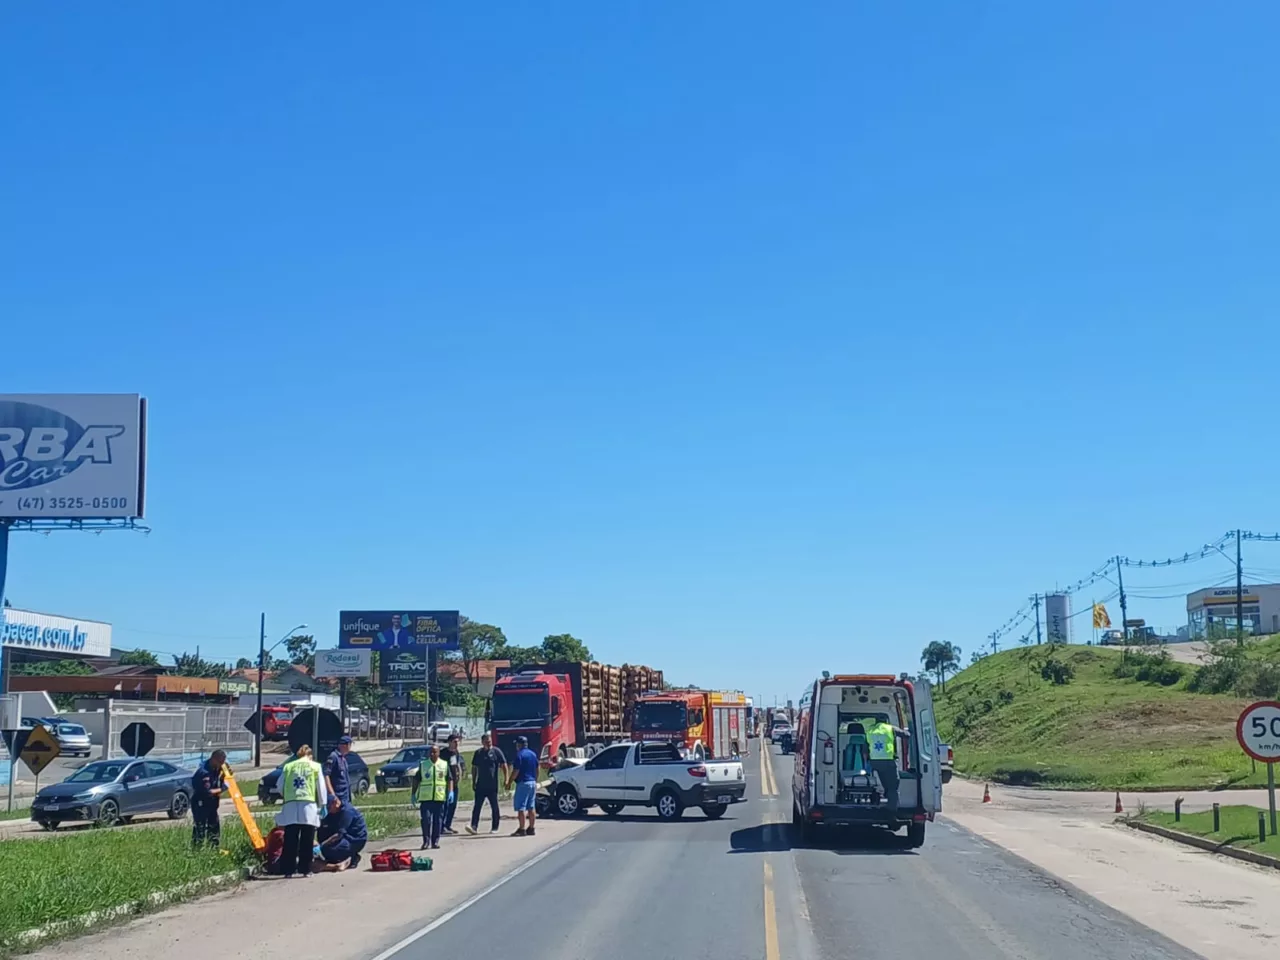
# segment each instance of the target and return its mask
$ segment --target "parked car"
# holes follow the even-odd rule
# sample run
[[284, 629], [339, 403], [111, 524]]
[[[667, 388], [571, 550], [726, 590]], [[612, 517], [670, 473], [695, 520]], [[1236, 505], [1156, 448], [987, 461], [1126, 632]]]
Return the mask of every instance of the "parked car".
[[448, 740], [451, 735], [456, 731], [451, 723], [443, 721], [437, 721], [429, 724], [427, 738], [428, 742], [443, 742]]
[[65, 718], [55, 717], [41, 718], [40, 722], [48, 728], [59, 744], [61, 756], [78, 757], [88, 758], [92, 752], [90, 738], [85, 728], [80, 724], [69, 722]]
[[939, 759], [941, 767], [941, 778], [943, 784], [949, 783], [953, 775], [953, 761], [954, 757], [951, 745], [946, 743], [939, 743], [938, 747]]
[[789, 753], [792, 748], [794, 734], [790, 723], [785, 720], [775, 720], [771, 728], [769, 738], [772, 742], [780, 745], [782, 753]]
[[[356, 752], [349, 752], [347, 756], [348, 770], [352, 785], [353, 796], [363, 796], [369, 792], [370, 784], [370, 772], [367, 764]], [[282, 792], [278, 784], [283, 768], [283, 762], [259, 781], [258, 792], [259, 800], [267, 806], [282, 801]]]
[[94, 822], [105, 827], [128, 821], [137, 815], [163, 812], [175, 820], [186, 816], [190, 807], [192, 773], [167, 762], [152, 759], [94, 761], [74, 772], [62, 782], [44, 787], [38, 792], [31, 806], [31, 820], [52, 831], [65, 821]]
[[704, 761], [684, 758], [678, 743], [650, 742], [616, 744], [605, 748], [583, 764], [557, 768], [551, 772], [552, 783], [549, 787], [554, 812], [561, 816], [577, 816], [591, 805], [598, 804], [607, 815], [615, 815], [628, 805], [653, 806], [662, 820], [679, 819], [687, 807], [698, 806], [708, 818], [716, 819], [723, 815], [729, 804], [745, 800], [746, 784], [742, 761]]
[[404, 747], [381, 767], [374, 779], [379, 793], [383, 793], [390, 788], [410, 786], [410, 782], [414, 774], [419, 768], [420, 761], [428, 756], [430, 747], [426, 746]]

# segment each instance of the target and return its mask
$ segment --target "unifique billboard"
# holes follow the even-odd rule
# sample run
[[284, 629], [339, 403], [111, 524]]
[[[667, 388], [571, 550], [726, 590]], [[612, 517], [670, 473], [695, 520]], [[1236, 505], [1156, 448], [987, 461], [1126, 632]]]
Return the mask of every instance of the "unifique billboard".
[[112, 626], [108, 623], [70, 618], [7, 607], [0, 610], [0, 646], [60, 654], [70, 656], [110, 657], [112, 645]]
[[[382, 685], [407, 684], [422, 686], [428, 679], [428, 674], [432, 664], [428, 648], [420, 647], [416, 649], [407, 649], [384, 651], [379, 654], [379, 681]], [[435, 678], [431, 677], [431, 684], [433, 687]]]
[[57, 395], [0, 395], [0, 518], [87, 519], [134, 518], [144, 516], [146, 400], [135, 394], [61, 394]]
[[1047, 595], [1045, 601], [1046, 635], [1049, 642], [1066, 643], [1071, 643], [1070, 594], [1059, 593]]
[[429, 648], [448, 650], [458, 650], [459, 611], [418, 611], [391, 610], [387, 611], [340, 611], [339, 649], [367, 649], [383, 651]]
[[326, 649], [315, 651], [315, 670], [314, 675], [318, 678], [368, 678], [371, 672], [371, 659], [372, 651], [367, 649]]

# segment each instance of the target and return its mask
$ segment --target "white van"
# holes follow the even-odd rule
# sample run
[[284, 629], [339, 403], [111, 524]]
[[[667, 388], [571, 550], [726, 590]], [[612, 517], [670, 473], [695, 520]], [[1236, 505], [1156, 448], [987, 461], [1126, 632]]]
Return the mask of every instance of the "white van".
[[[917, 847], [924, 843], [926, 825], [941, 811], [942, 795], [941, 767], [930, 685], [927, 680], [887, 675], [836, 675], [823, 674], [801, 697], [796, 723], [793, 786], [793, 824], [805, 839], [812, 839], [818, 829], [839, 824], [878, 825], [895, 831], [906, 825], [910, 846]], [[898, 800], [897, 812], [891, 810], [881, 778], [871, 764], [863, 734], [868, 724], [881, 718], [903, 732], [896, 737]]]

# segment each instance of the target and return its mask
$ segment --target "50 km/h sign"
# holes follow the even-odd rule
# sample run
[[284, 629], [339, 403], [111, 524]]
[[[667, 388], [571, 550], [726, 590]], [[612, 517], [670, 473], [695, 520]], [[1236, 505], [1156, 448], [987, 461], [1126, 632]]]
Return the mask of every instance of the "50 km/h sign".
[[1252, 704], [1243, 711], [1237, 722], [1236, 731], [1238, 741], [1245, 752], [1260, 762], [1271, 763], [1280, 761], [1280, 701], [1260, 701]]

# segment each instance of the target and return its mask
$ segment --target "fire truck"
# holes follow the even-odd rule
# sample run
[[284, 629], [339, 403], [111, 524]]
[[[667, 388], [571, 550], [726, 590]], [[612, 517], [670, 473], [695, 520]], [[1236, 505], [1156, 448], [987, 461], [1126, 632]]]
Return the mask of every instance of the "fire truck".
[[638, 741], [664, 741], [679, 743], [689, 757], [700, 760], [708, 757], [727, 758], [747, 752], [748, 728], [748, 699], [741, 693], [685, 689], [647, 693], [637, 698], [631, 732], [632, 739]]

